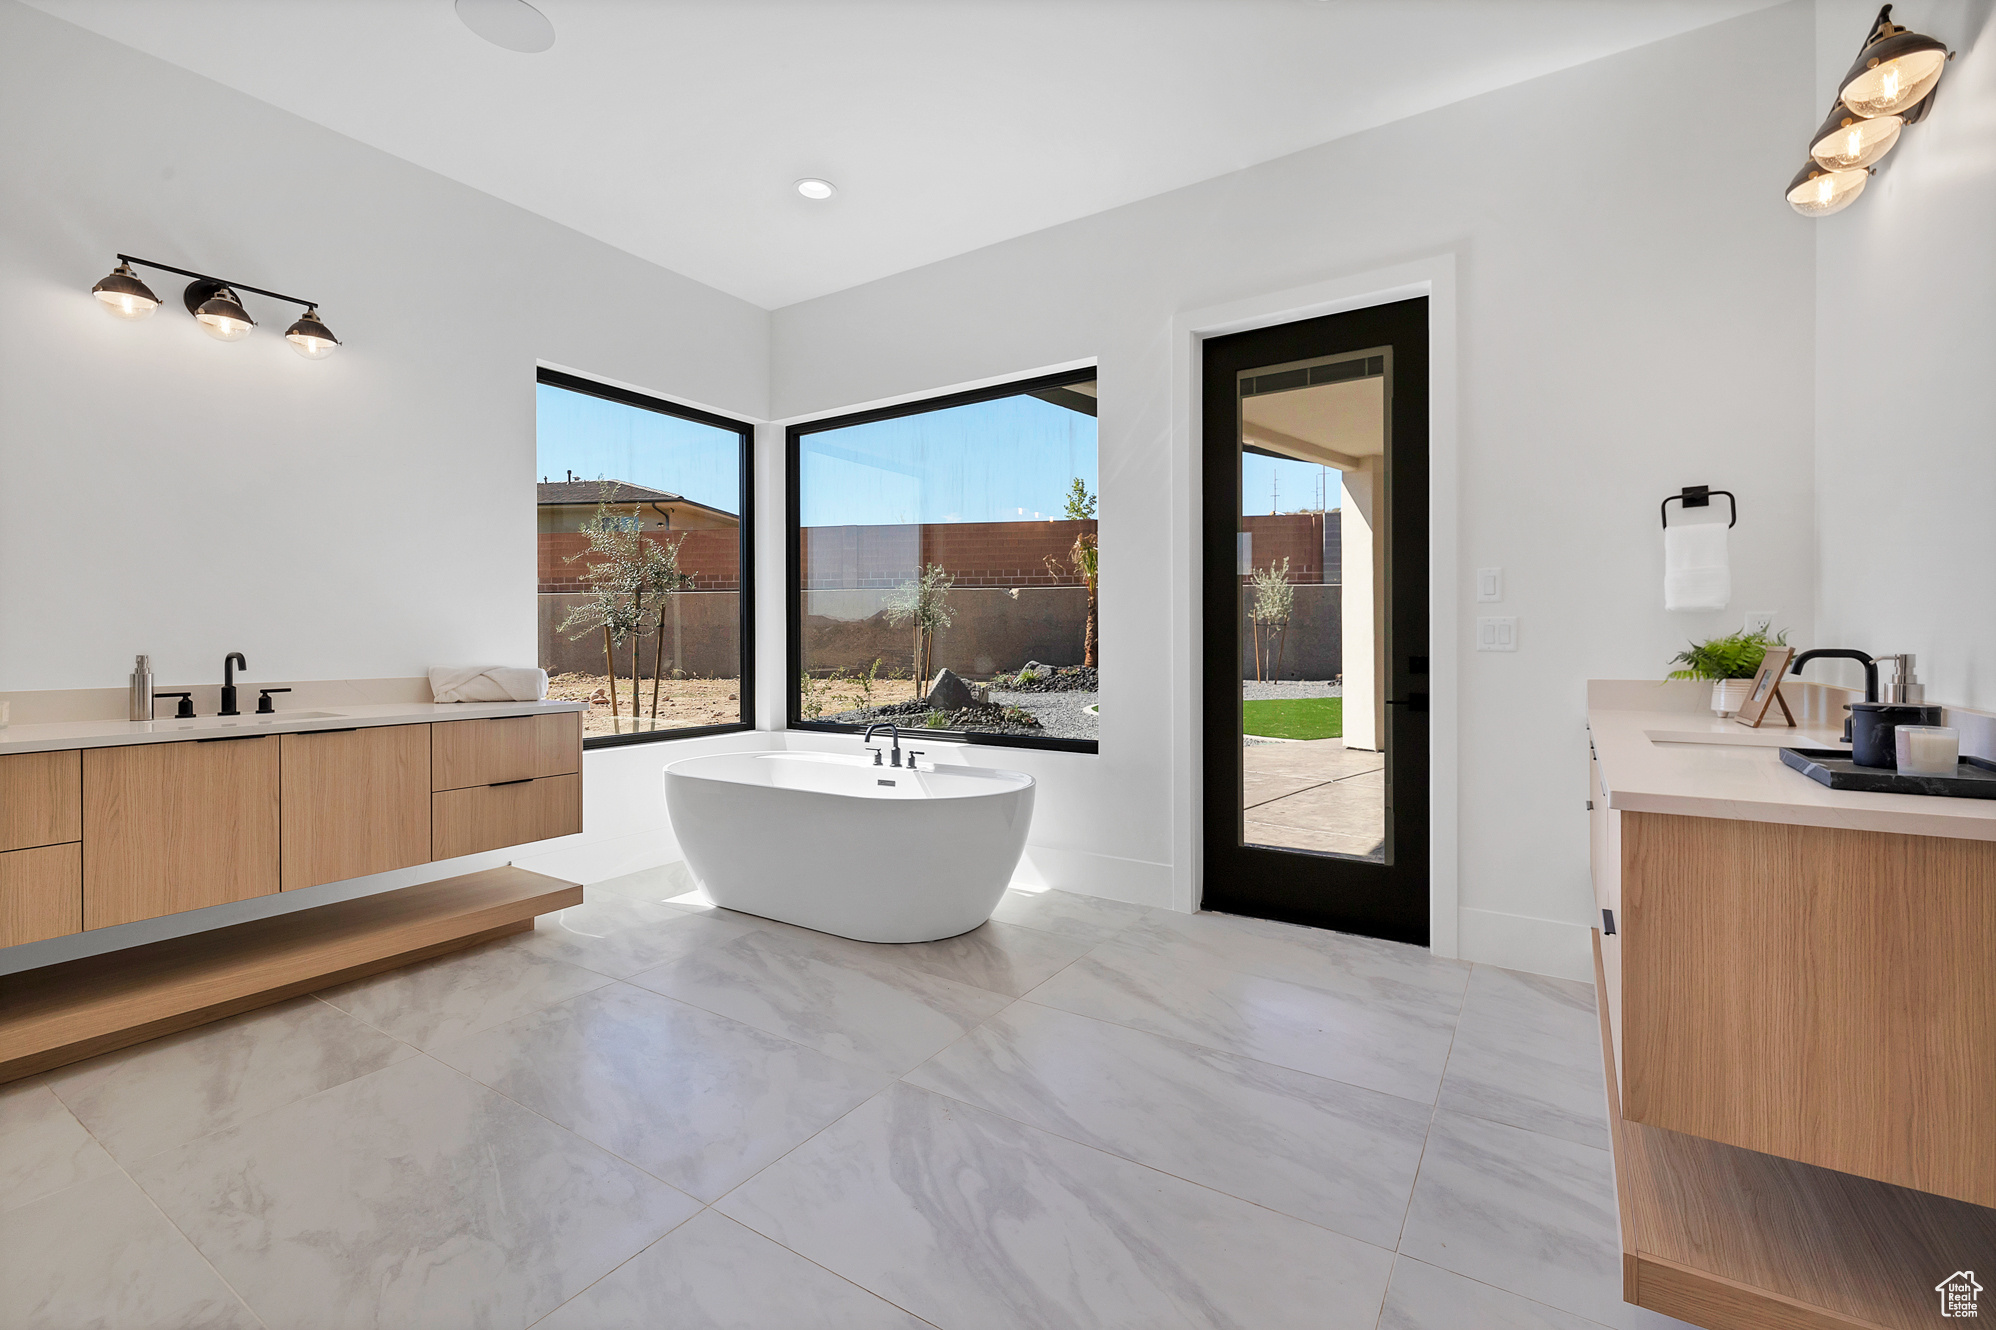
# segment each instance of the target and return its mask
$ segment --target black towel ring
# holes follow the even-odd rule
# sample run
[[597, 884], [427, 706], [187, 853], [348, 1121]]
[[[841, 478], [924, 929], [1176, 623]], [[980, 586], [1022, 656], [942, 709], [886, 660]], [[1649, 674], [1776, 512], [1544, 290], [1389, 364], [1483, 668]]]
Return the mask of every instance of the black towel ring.
[[1729, 528], [1737, 525], [1737, 500], [1729, 490], [1712, 490], [1706, 485], [1684, 487], [1680, 494], [1667, 496], [1660, 506], [1662, 525], [1668, 529], [1667, 506], [1671, 501], [1679, 501], [1685, 509], [1709, 506], [1713, 495], [1723, 495], [1728, 499], [1732, 517], [1727, 524]]

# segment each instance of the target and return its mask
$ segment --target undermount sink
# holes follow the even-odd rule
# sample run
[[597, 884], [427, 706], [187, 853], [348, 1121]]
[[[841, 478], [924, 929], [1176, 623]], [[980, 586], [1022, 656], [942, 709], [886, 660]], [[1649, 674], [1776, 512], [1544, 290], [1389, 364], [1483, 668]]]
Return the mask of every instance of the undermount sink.
[[284, 711], [265, 715], [249, 714], [227, 717], [200, 717], [177, 722], [167, 721], [167, 727], [177, 729], [198, 729], [269, 725], [281, 721], [294, 721], [316, 719], [344, 719], [343, 713], [316, 711]]

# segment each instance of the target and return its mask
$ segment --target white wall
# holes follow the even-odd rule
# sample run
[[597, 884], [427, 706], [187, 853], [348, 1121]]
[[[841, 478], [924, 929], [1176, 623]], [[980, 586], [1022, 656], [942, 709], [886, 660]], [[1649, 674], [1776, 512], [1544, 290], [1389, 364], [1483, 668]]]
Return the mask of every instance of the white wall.
[[[1193, 513], [1193, 437], [1172, 425], [1174, 313], [1451, 254], [1459, 277], [1460, 585], [1481, 565], [1506, 567], [1507, 612], [1522, 620], [1517, 655], [1461, 655], [1461, 951], [1471, 957], [1582, 977], [1589, 912], [1582, 777], [1584, 680], [1658, 675], [1685, 638], [1737, 626], [1744, 609], [1772, 609], [1805, 640], [1812, 629], [1812, 232], [1779, 198], [1813, 118], [1813, 11], [1793, 3], [1468, 101], [1173, 193], [780, 311], [774, 317], [772, 410], [797, 417], [1091, 357], [1100, 363], [1104, 709], [1100, 757], [1034, 754], [1045, 787], [1034, 845], [1065, 856], [1066, 885], [1166, 904], [1197, 858], [1183, 712], [1196, 704], [1195, 530], [1164, 515]], [[1738, 493], [1734, 606], [1724, 613], [1667, 615], [1661, 608], [1660, 498], [1696, 482]]]
[[[1996, 711], [1996, 575], [1990, 540], [1996, 532], [1996, 11], [1987, 0], [1914, 0], [1894, 6], [1895, 21], [1945, 41], [1956, 51], [1928, 120], [1907, 130], [1861, 198], [1844, 212], [1817, 222], [1817, 535], [1820, 564], [1818, 640], [1879, 654], [1914, 651], [1929, 699]], [[1822, 0], [1817, 9], [1816, 103], [1826, 107], [1868, 28], [1876, 7], [1847, 0]]]
[[[226, 651], [246, 652], [249, 680], [405, 677], [449, 661], [533, 659], [534, 512], [534, 365], [548, 361], [750, 417], [766, 416], [767, 315], [761, 310], [228, 89], [13, 2], [0, 0], [0, 339], [0, 691], [122, 686], [135, 652], [150, 651], [160, 679], [217, 679]], [[246, 298], [264, 327], [235, 345], [209, 340], [178, 304], [182, 281], [142, 272], [167, 303], [145, 323], [117, 323], [86, 294], [120, 250], [316, 300], [345, 347], [323, 363], [305, 362], [280, 337], [292, 307]]]

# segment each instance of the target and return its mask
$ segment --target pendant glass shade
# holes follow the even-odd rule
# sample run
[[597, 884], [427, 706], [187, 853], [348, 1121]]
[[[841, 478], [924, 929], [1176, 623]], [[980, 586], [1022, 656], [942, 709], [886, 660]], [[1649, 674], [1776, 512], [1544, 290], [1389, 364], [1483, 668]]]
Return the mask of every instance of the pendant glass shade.
[[129, 265], [121, 262], [114, 270], [92, 288], [92, 292], [110, 314], [122, 320], [135, 321], [149, 317], [160, 303], [158, 296], [140, 280]]
[[1863, 119], [1902, 113], [1926, 97], [1940, 80], [1949, 56], [1943, 43], [1920, 34], [1902, 31], [1869, 45], [1844, 77], [1839, 94], [1841, 103]]
[[1805, 216], [1814, 218], [1827, 216], [1840, 211], [1856, 200], [1863, 191], [1869, 177], [1869, 168], [1827, 170], [1811, 160], [1791, 181], [1786, 193], [1787, 200], [1795, 211]]
[[247, 335], [256, 325], [232, 290], [225, 286], [219, 288], [196, 308], [193, 315], [211, 337], [227, 342], [234, 342]]
[[286, 338], [300, 355], [312, 360], [327, 358], [341, 344], [320, 319], [315, 308], [310, 308], [285, 333]]
[[1819, 166], [1831, 171], [1867, 167], [1883, 158], [1896, 143], [1905, 122], [1899, 115], [1888, 115], [1867, 119], [1858, 116], [1840, 103], [1815, 133], [1810, 155]]

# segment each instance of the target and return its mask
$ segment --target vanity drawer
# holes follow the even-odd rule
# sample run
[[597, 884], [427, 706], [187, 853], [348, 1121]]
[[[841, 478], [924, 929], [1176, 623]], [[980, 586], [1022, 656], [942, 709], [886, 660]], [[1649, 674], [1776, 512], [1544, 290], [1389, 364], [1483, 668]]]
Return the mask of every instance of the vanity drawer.
[[81, 754], [78, 750], [0, 756], [0, 852], [77, 841], [81, 835]]
[[581, 772], [581, 712], [567, 712], [544, 715], [441, 722], [431, 724], [431, 773], [433, 790], [442, 791]]
[[429, 861], [431, 849], [431, 738], [425, 725], [366, 727], [348, 731], [295, 733], [280, 736], [281, 804], [281, 888], [286, 891], [420, 864]]
[[81, 845], [75, 842], [0, 853], [0, 947], [8, 947], [82, 931], [82, 866]]
[[579, 773], [437, 792], [432, 795], [432, 858], [442, 860], [492, 849], [578, 833], [582, 830], [582, 781]]

